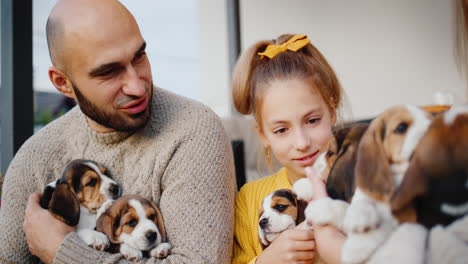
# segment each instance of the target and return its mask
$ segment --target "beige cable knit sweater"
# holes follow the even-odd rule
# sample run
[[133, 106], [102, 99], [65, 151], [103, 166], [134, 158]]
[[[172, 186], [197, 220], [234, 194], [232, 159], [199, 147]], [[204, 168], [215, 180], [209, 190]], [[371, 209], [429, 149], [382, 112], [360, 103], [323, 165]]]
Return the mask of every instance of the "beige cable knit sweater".
[[[43, 190], [45, 184], [60, 177], [65, 165], [73, 159], [81, 158], [94, 160], [101, 163], [109, 169], [115, 179], [123, 188], [123, 194], [139, 194], [151, 199], [159, 206], [165, 222], [168, 238], [173, 246], [172, 254], [163, 260], [149, 259], [147, 263], [226, 263], [230, 261], [232, 245], [235, 184], [232, 155], [229, 142], [221, 123], [216, 115], [206, 107], [194, 101], [181, 97], [159, 88], [155, 88], [152, 105], [152, 115], [145, 127], [132, 134], [121, 132], [99, 134], [90, 129], [82, 112], [77, 107], [42, 129], [28, 140], [21, 148], [10, 165], [6, 173], [0, 213], [0, 263], [30, 263], [36, 261], [29, 253], [22, 226], [26, 203], [30, 193]], [[53, 263], [127, 263], [120, 254], [113, 255], [95, 250], [86, 246], [74, 231], [63, 240]]]

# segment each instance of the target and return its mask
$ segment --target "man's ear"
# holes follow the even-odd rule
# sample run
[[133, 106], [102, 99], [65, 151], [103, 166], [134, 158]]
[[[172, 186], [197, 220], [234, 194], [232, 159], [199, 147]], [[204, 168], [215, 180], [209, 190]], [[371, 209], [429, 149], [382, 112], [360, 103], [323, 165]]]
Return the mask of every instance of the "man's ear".
[[49, 78], [51, 82], [59, 92], [66, 96], [70, 98], [76, 99], [75, 94], [70, 81], [68, 77], [57, 67], [55, 66], [50, 66], [48, 71], [49, 75]]

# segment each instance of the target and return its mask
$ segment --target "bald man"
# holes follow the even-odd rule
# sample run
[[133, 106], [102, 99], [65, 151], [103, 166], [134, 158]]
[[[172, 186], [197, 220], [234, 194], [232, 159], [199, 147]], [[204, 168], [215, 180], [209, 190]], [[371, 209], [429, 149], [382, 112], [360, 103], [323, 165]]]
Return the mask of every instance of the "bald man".
[[235, 185], [232, 156], [229, 141], [217, 116], [206, 107], [198, 103], [153, 86], [150, 64], [145, 52], [146, 44], [134, 18], [125, 7], [115, 0], [60, 0], [53, 9], [47, 22], [47, 37], [52, 64], [48, 73], [52, 83], [60, 93], [77, 101], [79, 105], [57, 120], [46, 126], [33, 136], [22, 146], [11, 163], [5, 176], [0, 214], [0, 263], [35, 263], [40, 259], [46, 263], [126, 263], [121, 255], [96, 250], [83, 242], [72, 227], [61, 222], [39, 206], [40, 192], [47, 183], [60, 177], [63, 170], [70, 161], [77, 158], [94, 160], [106, 166], [123, 189], [123, 194], [139, 194], [154, 201], [160, 209], [166, 226], [167, 236], [173, 247], [172, 254], [162, 260], [144, 259], [144, 263], [229, 263], [231, 254]]

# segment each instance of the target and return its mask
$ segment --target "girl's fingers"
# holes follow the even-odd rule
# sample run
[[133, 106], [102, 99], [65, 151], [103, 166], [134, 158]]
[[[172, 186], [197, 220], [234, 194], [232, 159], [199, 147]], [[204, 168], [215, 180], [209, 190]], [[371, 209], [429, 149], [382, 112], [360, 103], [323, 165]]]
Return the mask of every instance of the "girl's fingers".
[[328, 195], [326, 191], [326, 185], [323, 179], [322, 179], [320, 175], [315, 168], [311, 167], [307, 167], [305, 170], [306, 174], [308, 178], [311, 182], [313, 187], [314, 199], [315, 200], [326, 197], [328, 197]]
[[308, 250], [310, 251], [300, 251], [294, 252], [292, 256], [291, 255], [291, 260], [295, 261], [294, 263], [301, 263], [296, 261], [306, 261], [304, 262], [306, 263], [311, 263], [310, 260], [311, 262], [314, 258], [316, 253], [314, 252], [316, 251], [312, 251]]
[[309, 241], [296, 241], [292, 243], [291, 242], [291, 247], [294, 251], [307, 252], [305, 251], [310, 252], [315, 251], [316, 247], [316, 245], [315, 240], [311, 240]]
[[296, 241], [309, 241], [314, 239], [315, 237], [313, 230], [309, 229], [310, 230], [306, 230], [298, 228], [299, 226], [294, 229], [287, 230], [280, 235], [280, 236], [284, 234], [284, 235], [288, 237], [288, 239]]

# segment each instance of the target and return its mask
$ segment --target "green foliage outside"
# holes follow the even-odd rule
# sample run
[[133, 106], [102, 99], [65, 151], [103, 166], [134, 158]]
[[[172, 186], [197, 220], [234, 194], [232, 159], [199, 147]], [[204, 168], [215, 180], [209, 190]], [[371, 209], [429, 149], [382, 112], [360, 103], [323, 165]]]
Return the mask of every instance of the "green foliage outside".
[[60, 110], [59, 112], [54, 115], [54, 114], [51, 108], [46, 108], [46, 109], [39, 111], [35, 111], [34, 116], [34, 125], [41, 125], [43, 126], [49, 123], [55, 119], [59, 117], [64, 114], [65, 114], [65, 111], [64, 110]]

